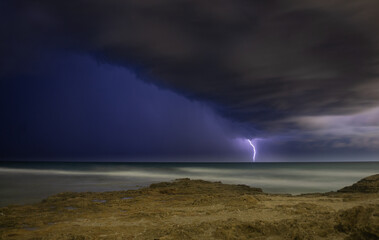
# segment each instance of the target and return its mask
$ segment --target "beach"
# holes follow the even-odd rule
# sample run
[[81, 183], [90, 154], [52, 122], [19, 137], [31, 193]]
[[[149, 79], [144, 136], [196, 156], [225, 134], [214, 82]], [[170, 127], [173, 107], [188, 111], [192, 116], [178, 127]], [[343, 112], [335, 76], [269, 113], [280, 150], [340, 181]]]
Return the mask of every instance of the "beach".
[[360, 180], [357, 184], [333, 192], [297, 195], [265, 193], [262, 189], [240, 184], [235, 185], [201, 180], [191, 180], [187, 178], [152, 184], [148, 187], [133, 190], [102, 192], [66, 192], [51, 196], [36, 204], [22, 205], [11, 205], [0, 209], [0, 239], [7, 239], [377, 239], [379, 235], [379, 174]]

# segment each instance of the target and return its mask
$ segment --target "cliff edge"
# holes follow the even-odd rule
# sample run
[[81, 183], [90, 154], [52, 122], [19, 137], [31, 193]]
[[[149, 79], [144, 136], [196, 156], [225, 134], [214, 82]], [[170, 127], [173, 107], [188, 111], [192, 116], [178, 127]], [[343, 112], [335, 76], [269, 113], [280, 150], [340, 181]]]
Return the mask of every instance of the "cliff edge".
[[362, 179], [360, 180], [356, 183], [350, 186], [345, 187], [337, 191], [337, 192], [348, 193], [378, 193], [379, 191], [379, 174], [377, 174]]

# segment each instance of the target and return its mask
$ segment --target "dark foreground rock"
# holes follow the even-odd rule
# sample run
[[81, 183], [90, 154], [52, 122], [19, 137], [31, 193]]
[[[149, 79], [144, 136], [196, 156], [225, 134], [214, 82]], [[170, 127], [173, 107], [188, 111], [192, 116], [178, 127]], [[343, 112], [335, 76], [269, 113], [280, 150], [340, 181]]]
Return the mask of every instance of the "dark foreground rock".
[[350, 186], [345, 187], [339, 190], [338, 191], [338, 192], [353, 193], [379, 193], [379, 174], [377, 174], [365, 178]]
[[[379, 193], [345, 192], [296, 196], [263, 193], [261, 189], [242, 185], [230, 185], [219, 182], [210, 182], [199, 180], [179, 179], [174, 181], [153, 184], [149, 187], [136, 190], [96, 193], [63, 193], [52, 196], [37, 204], [0, 208], [0, 239], [60, 240], [69, 239], [179, 239], [272, 239], [374, 239], [379, 239]], [[365, 180], [371, 183], [372, 177]]]

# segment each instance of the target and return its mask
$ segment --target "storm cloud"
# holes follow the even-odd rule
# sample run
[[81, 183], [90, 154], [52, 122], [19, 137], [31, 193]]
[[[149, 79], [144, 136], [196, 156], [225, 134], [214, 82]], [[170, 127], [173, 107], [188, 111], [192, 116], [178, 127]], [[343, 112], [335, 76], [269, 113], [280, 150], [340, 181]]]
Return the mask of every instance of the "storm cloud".
[[[375, 0], [350, 1], [282, 0], [227, 0], [217, 1], [189, 0], [124, 0], [90, 1], [83, 0], [67, 1], [36, 0], [20, 1], [7, 2], [6, 8], [18, 9], [7, 22], [2, 24], [3, 39], [8, 45], [1, 50], [13, 53], [8, 55], [17, 56], [19, 43], [25, 41], [28, 51], [34, 51], [30, 46], [45, 44], [52, 48], [65, 48], [76, 51], [89, 53], [103, 61], [136, 69], [141, 79], [176, 91], [189, 98], [208, 102], [224, 116], [254, 126], [269, 135], [290, 135], [303, 136], [311, 124], [303, 119], [308, 117], [339, 116], [350, 116], [379, 106], [379, 2]], [[3, 74], [12, 71], [12, 60], [2, 55], [0, 61], [4, 63]], [[312, 131], [311, 135], [315, 141], [322, 141], [325, 135]], [[379, 121], [379, 116], [375, 115], [373, 121]], [[348, 132], [348, 138], [355, 138]], [[377, 148], [376, 140], [372, 147]]]

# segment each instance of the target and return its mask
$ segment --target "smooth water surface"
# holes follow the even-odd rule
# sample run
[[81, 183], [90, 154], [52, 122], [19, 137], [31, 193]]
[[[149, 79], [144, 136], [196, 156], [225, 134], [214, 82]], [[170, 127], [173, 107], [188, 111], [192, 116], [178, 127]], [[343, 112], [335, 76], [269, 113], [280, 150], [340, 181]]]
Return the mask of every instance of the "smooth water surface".
[[109, 191], [134, 189], [158, 182], [182, 178], [200, 179], [235, 184], [245, 184], [250, 186], [262, 188], [265, 193], [288, 193], [293, 194], [334, 191], [351, 184], [364, 177], [379, 173], [379, 162], [350, 163], [62, 163], [40, 162], [0, 162], [0, 206], [5, 206], [11, 204], [20, 204], [37, 202], [53, 194], [69, 191], [79, 192], [94, 191]]

